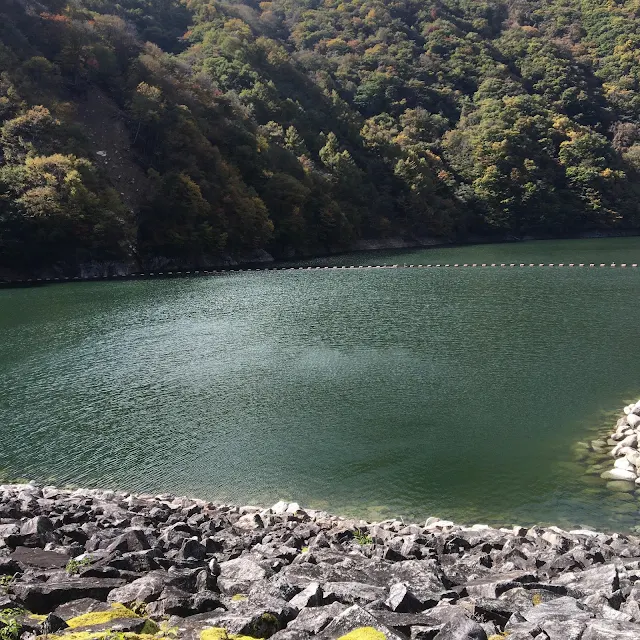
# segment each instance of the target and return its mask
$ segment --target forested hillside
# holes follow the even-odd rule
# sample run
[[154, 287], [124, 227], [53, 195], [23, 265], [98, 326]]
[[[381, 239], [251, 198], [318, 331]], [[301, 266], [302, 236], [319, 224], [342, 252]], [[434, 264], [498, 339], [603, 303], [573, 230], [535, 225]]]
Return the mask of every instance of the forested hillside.
[[233, 2], [214, 0], [2, 0], [0, 12], [0, 266], [24, 270], [90, 261], [165, 260], [179, 264], [205, 264], [223, 255], [245, 256], [262, 248], [279, 257], [348, 249], [361, 239], [438, 236], [451, 239], [479, 233], [501, 236], [559, 235], [591, 230], [640, 228], [640, 0], [285, 0]]

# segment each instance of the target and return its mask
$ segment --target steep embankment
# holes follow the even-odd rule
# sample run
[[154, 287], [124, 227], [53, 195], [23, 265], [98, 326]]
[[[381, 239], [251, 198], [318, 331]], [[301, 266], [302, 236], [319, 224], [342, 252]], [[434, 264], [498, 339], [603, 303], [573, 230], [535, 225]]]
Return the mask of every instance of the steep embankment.
[[145, 639], [171, 637], [199, 640], [221, 640], [238, 634], [282, 640], [342, 637], [364, 627], [348, 638], [390, 639], [481, 640], [509, 637], [515, 640], [636, 640], [640, 635], [640, 594], [635, 584], [640, 574], [640, 539], [585, 530], [567, 532], [556, 528], [494, 529], [480, 525], [464, 528], [431, 517], [423, 527], [392, 520], [376, 524], [343, 519], [282, 502], [269, 509], [225, 506], [170, 496], [151, 497], [99, 491], [68, 491], [30, 485], [0, 486], [0, 572], [1, 576], [0, 629], [9, 638], [45, 636], [52, 640], [87, 640], [117, 637]]

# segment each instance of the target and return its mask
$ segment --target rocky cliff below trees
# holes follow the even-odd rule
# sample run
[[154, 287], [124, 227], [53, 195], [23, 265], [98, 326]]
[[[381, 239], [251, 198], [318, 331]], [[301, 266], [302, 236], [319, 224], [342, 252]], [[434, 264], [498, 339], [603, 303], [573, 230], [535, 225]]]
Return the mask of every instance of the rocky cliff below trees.
[[497, 640], [506, 636], [512, 640], [638, 640], [640, 632], [640, 539], [622, 535], [542, 527], [493, 529], [482, 525], [463, 527], [431, 517], [424, 525], [407, 525], [397, 520], [374, 523], [345, 519], [281, 502], [268, 509], [222, 505], [165, 495], [156, 497], [92, 490], [68, 490], [24, 484], [0, 486], [0, 637], [6, 640], [33, 638], [64, 640], [181, 638], [199, 640], [249, 639], [301, 640], [313, 637], [370, 640]]

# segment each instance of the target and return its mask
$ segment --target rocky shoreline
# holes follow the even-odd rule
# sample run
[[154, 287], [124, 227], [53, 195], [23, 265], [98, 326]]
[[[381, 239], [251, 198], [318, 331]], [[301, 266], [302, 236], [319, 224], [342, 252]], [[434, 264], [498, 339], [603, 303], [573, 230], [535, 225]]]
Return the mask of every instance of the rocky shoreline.
[[398, 236], [375, 240], [360, 239], [351, 246], [319, 253], [292, 253], [274, 256], [262, 249], [237, 254], [203, 258], [198, 261], [182, 261], [160, 256], [152, 259], [140, 260], [133, 256], [123, 261], [90, 261], [72, 265], [59, 264], [35, 270], [18, 270], [0, 266], [0, 287], [31, 284], [40, 282], [77, 281], [89, 281], [99, 279], [114, 279], [160, 272], [192, 272], [212, 270], [228, 270], [269, 268], [270, 265], [321, 259], [325, 257], [354, 253], [389, 250], [447, 248], [485, 244], [507, 244], [537, 240], [609, 238], [622, 237], [634, 237], [640, 235], [640, 230], [600, 230], [565, 236], [539, 235], [514, 236], [474, 235], [456, 238], [416, 237], [409, 238]]
[[[577, 462], [585, 465], [585, 475], [599, 477], [602, 484], [616, 500], [625, 500], [631, 505], [635, 505], [635, 499], [640, 499], [640, 400], [624, 407], [613, 428], [607, 426], [606, 431], [600, 431], [594, 439], [577, 442], [574, 448]], [[640, 530], [637, 525], [635, 530]]]
[[634, 404], [627, 405], [623, 411], [623, 415], [618, 419], [615, 429], [606, 441], [595, 441], [590, 444], [592, 448], [596, 447], [601, 451], [609, 447], [609, 455], [614, 458], [613, 468], [603, 472], [600, 476], [606, 480], [619, 483], [619, 490], [634, 491], [640, 483], [639, 475], [640, 471], [640, 400]]
[[0, 639], [47, 638], [51, 640], [150, 640], [154, 638], [184, 638], [190, 640], [239, 640], [244, 637], [301, 640], [314, 637], [359, 640], [500, 640], [610, 640], [640, 639], [640, 538], [584, 530], [564, 531], [558, 528], [492, 528], [482, 525], [463, 527], [431, 517], [422, 525], [391, 521], [375, 523], [347, 519], [281, 502], [269, 509], [223, 505], [166, 495], [148, 496], [93, 490], [68, 490], [25, 484], [0, 486]]

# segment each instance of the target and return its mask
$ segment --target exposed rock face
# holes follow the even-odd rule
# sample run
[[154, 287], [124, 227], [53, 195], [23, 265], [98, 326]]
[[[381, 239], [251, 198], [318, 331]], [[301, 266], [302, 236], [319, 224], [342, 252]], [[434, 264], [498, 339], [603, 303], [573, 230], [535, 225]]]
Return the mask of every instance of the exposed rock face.
[[[388, 521], [374, 524], [344, 519], [280, 502], [271, 509], [220, 505], [170, 496], [143, 496], [101, 491], [68, 491], [31, 485], [0, 485], [0, 577], [0, 610], [10, 610], [23, 639], [41, 637], [57, 640], [82, 631], [84, 640], [103, 638], [110, 633], [163, 637], [158, 624], [168, 624], [179, 637], [189, 640], [224, 640], [225, 634], [288, 640], [340, 638], [355, 630], [366, 629], [352, 637], [400, 640], [498, 640], [505, 632], [511, 640], [606, 640], [640, 639], [640, 538], [582, 530], [462, 527], [432, 518], [423, 526]], [[0, 617], [0, 630], [9, 623], [5, 614]]]

